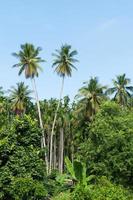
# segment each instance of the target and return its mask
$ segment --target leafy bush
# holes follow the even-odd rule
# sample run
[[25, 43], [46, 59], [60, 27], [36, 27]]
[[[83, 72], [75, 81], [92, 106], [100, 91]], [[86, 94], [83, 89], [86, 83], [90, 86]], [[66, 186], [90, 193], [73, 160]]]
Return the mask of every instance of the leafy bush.
[[1, 166], [0, 175], [0, 199], [5, 200], [17, 200], [21, 199], [24, 200], [28, 199], [28, 200], [32, 199], [36, 200], [37, 199], [44, 199], [48, 194], [48, 184], [44, 162], [39, 156], [40, 150], [40, 131], [37, 126], [36, 121], [32, 121], [29, 116], [25, 116], [20, 119], [17, 116], [14, 120], [12, 124], [7, 127], [3, 127], [0, 131], [0, 162]]
[[80, 156], [82, 160], [87, 163], [88, 172], [100, 176], [106, 176], [110, 179], [120, 184], [128, 186], [132, 186], [133, 184], [133, 140], [133, 112], [124, 109], [122, 110], [117, 104], [109, 102], [110, 103], [106, 102], [101, 108], [100, 112], [96, 116], [94, 121], [91, 124], [88, 131], [89, 133], [88, 140], [80, 145]]
[[91, 186], [86, 186], [80, 185], [78, 184], [75, 188], [71, 196], [72, 196], [72, 200], [92, 200], [91, 195]]
[[103, 177], [98, 180], [97, 184], [94, 185], [84, 186], [80, 184], [77, 184], [75, 187], [74, 191], [72, 192], [61, 193], [51, 200], [54, 200], [90, 200], [132, 200], [133, 198], [133, 194], [132, 194], [127, 190], [126, 190], [121, 186], [120, 186], [113, 184], [109, 181], [108, 181], [106, 177]]
[[31, 178], [14, 178], [14, 179], [11, 184], [11, 189], [10, 193], [11, 193], [15, 200], [20, 200], [20, 199], [24, 200], [22, 199], [32, 200], [34, 196], [34, 200], [38, 200], [39, 198], [39, 200], [43, 199], [48, 195], [47, 191], [44, 186], [43, 183], [36, 181], [35, 181]]
[[54, 197], [50, 200], [73, 200], [71, 196], [71, 193], [69, 192], [63, 192], [61, 193], [55, 197]]
[[125, 190], [122, 186], [118, 186], [114, 184], [113, 184], [106, 179], [106, 177], [101, 177], [103, 178], [99, 179], [98, 184], [95, 185], [93, 189], [91, 194], [92, 196], [92, 200], [132, 200], [133, 198], [133, 194], [130, 194], [129, 191]]

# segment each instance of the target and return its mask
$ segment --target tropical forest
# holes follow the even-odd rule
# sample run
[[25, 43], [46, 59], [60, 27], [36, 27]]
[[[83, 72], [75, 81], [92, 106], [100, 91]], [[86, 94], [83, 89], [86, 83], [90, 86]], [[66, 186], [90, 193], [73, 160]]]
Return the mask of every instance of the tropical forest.
[[[78, 72], [77, 64], [79, 61], [78, 57], [79, 53], [72, 45], [65, 43], [61, 45], [59, 49], [54, 50], [51, 57], [52, 61], [51, 71], [61, 80], [59, 98], [42, 99], [39, 98], [37, 81], [44, 70], [43, 67], [45, 61], [41, 53], [43, 49], [31, 43], [23, 43], [16, 52], [12, 53], [12, 56], [16, 62], [10, 67], [12, 71], [16, 69], [18, 73], [18, 77], [25, 76], [25, 82], [20, 81], [6, 90], [1, 84], [0, 91], [0, 199], [3, 200], [133, 200], [133, 86], [130, 78], [125, 73], [119, 74], [112, 78], [112, 85], [102, 84], [97, 76], [88, 75], [88, 80], [82, 83], [82, 86], [75, 95], [73, 101], [69, 96], [64, 96], [63, 91], [67, 84], [68, 78], [72, 80], [74, 71]], [[31, 81], [31, 85], [29, 85], [27, 81]]]

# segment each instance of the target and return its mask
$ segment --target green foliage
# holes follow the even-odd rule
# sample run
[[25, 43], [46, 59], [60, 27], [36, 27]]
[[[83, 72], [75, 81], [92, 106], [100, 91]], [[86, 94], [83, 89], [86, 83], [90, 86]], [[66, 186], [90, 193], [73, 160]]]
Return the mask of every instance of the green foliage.
[[73, 200], [92, 200], [91, 195], [90, 186], [83, 187], [85, 186], [81, 185], [77, 185], [74, 190], [72, 194], [71, 193], [72, 199]]
[[44, 62], [44, 60], [39, 57], [39, 54], [41, 50], [41, 48], [39, 47], [36, 48], [33, 44], [28, 43], [24, 43], [26, 44], [21, 45], [21, 50], [17, 53], [13, 53], [12, 55], [16, 57], [19, 61], [20, 62], [12, 66], [14, 67], [18, 67], [19, 69], [19, 74], [20, 76], [23, 72], [25, 73], [25, 77], [28, 78], [33, 78], [39, 75], [38, 70], [42, 70], [42, 69], [39, 64], [42, 62]]
[[84, 86], [81, 89], [80, 88], [77, 96], [79, 100], [79, 107], [78, 112], [79, 114], [83, 114], [84, 113], [86, 117], [90, 120], [94, 117], [93, 116], [97, 111], [102, 101], [106, 99], [105, 96], [104, 91], [106, 88], [106, 86], [102, 86], [99, 82], [97, 77], [96, 77], [89, 79], [89, 82], [84, 82]]
[[132, 200], [133, 196], [129, 191], [124, 189], [123, 187], [113, 184], [109, 181], [105, 178], [107, 177], [102, 177], [96, 182], [98, 183], [94, 185], [90, 185], [85, 187], [83, 185], [79, 185], [79, 183], [75, 188], [73, 192], [69, 192], [69, 191], [65, 193], [61, 193], [51, 200], [58, 200], [56, 199], [63, 200], [66, 198], [66, 200], [68, 199], [73, 200]]
[[41, 132], [39, 128], [38, 127], [37, 121], [32, 119], [30, 116], [26, 115], [22, 118], [16, 117], [14, 121], [13, 120], [14, 126], [13, 126], [15, 134], [17, 137], [17, 141], [19, 145], [26, 146], [26, 147], [28, 146], [32, 146], [32, 145], [37, 148], [40, 148], [40, 142]]
[[70, 174], [72, 178], [72, 179], [76, 179], [75, 173], [73, 165], [67, 156], [65, 159], [65, 163], [68, 171]]
[[76, 62], [78, 61], [73, 57], [78, 54], [76, 50], [71, 51], [71, 45], [65, 44], [64, 46], [63, 44], [60, 50], [56, 50], [56, 54], [55, 52], [53, 55], [55, 58], [53, 63], [53, 67], [55, 67], [55, 70], [59, 76], [63, 77], [67, 76], [71, 76], [72, 74], [72, 69], [76, 69], [76, 67], [74, 65], [75, 61]]
[[106, 179], [106, 177], [103, 177], [98, 180], [98, 184], [94, 186], [94, 187], [92, 191], [92, 199], [95, 200], [132, 200], [133, 196], [130, 192], [124, 189], [123, 187], [115, 185], [116, 184], [113, 184]]
[[84, 181], [83, 180], [83, 167], [82, 163], [78, 161], [74, 161], [73, 165], [76, 179], [80, 182]]
[[46, 175], [46, 171], [45, 167], [44, 162], [40, 157], [40, 131], [37, 125], [36, 121], [31, 120], [30, 116], [25, 116], [22, 118], [16, 117], [13, 121], [12, 125], [7, 128], [3, 127], [0, 132], [0, 161], [1, 165], [0, 176], [1, 199], [7, 199], [14, 200], [23, 199], [21, 200], [30, 199], [43, 199], [47, 196], [48, 192], [47, 187], [48, 183], [46, 184], [47, 180]]
[[47, 196], [48, 194], [46, 189], [45, 188], [44, 184], [42, 182], [36, 181], [31, 178], [14, 178], [14, 179], [11, 184], [11, 192], [12, 196], [16, 199], [15, 200], [23, 199], [21, 200], [25, 199], [32, 200], [32, 199], [36, 200], [40, 199], [40, 200]]
[[[86, 95], [81, 97], [86, 99], [82, 102], [85, 106], [81, 107], [81, 102], [75, 103], [70, 104], [69, 98], [65, 97], [61, 102], [59, 107], [53, 140], [52, 151], [53, 155], [51, 164], [53, 169], [52, 173], [47, 175], [46, 171], [45, 154], [47, 152], [49, 164], [50, 162], [50, 154], [51, 134], [52, 124], [56, 108], [59, 101], [55, 99], [41, 101], [40, 104], [46, 142], [46, 148], [41, 148], [40, 143], [42, 131], [39, 127], [38, 118], [36, 110], [36, 106], [33, 102], [25, 101], [26, 111], [16, 116], [12, 111], [13, 99], [8, 99], [0, 89], [0, 200], [44, 200], [48, 199], [57, 200], [117, 200], [133, 200], [132, 188], [133, 184], [133, 112], [132, 108], [129, 108], [122, 104], [120, 105], [112, 101], [107, 101], [103, 92], [104, 88], [99, 85], [96, 79], [91, 79], [92, 84], [90, 86], [91, 92], [88, 93], [87, 87], [83, 88], [83, 94], [86, 90]], [[32, 58], [36, 65], [34, 71], [27, 71], [23, 62], [16, 64], [20, 69], [19, 73], [26, 72], [26, 78], [38, 76], [38, 63], [42, 61], [36, 57], [41, 49], [36, 49], [35, 60]], [[64, 76], [64, 71], [59, 71], [58, 61], [55, 65], [57, 72], [60, 76]], [[62, 168], [66, 172], [69, 172], [65, 174], [61, 174], [57, 171]], [[29, 47], [24, 45], [22, 48], [25, 54]], [[76, 55], [69, 51], [71, 47], [68, 47], [68, 55], [72, 53], [70, 57]], [[91, 107], [94, 112], [91, 118], [89, 116]], [[63, 131], [64, 136], [61, 141], [60, 129]], [[60, 162], [64, 155], [66, 162]], [[71, 70], [66, 72], [67, 76], [71, 74]], [[32, 69], [30, 64], [27, 69]], [[21, 61], [18, 53], [17, 57]], [[126, 88], [132, 91], [132, 88]], [[59, 55], [62, 52], [58, 51]], [[31, 66], [34, 67], [34, 62]], [[92, 102], [93, 95], [93, 104]]]
[[87, 164], [88, 169], [91, 174], [95, 174], [99, 176], [104, 175], [108, 177], [114, 181], [121, 184], [131, 186], [133, 183], [132, 175], [133, 173], [133, 164], [132, 166], [133, 160], [133, 128], [132, 123], [133, 117], [133, 113], [125, 109], [122, 110], [118, 105], [114, 103], [107, 102], [101, 107], [101, 111], [96, 115], [95, 119], [92, 123], [89, 128], [89, 137], [87, 141], [80, 145], [80, 150], [81, 157]]
[[73, 163], [73, 165], [71, 162], [67, 156], [65, 159], [65, 161], [67, 169], [71, 176], [69, 177], [73, 179], [72, 180], [81, 186], [85, 187], [86, 185], [87, 187], [88, 182], [89, 182], [93, 179], [94, 179], [95, 176], [91, 175], [92, 176], [87, 176], [86, 171], [86, 165], [83, 163], [79, 161], [76, 161], [76, 159]]
[[122, 75], [117, 76], [115, 81], [114, 79], [113, 82], [114, 87], [107, 89], [106, 94], [112, 95], [113, 94], [114, 94], [114, 98], [112, 98], [122, 106], [130, 106], [130, 101], [129, 101], [132, 95], [133, 90], [133, 86], [129, 86], [129, 85], [131, 82], [131, 80], [130, 79], [126, 77], [126, 74], [122, 74]]
[[50, 200], [72, 200], [72, 198], [70, 192], [63, 192], [65, 193], [61, 193], [55, 197], [54, 197]]
[[19, 115], [25, 112], [29, 101], [30, 101], [30, 97], [28, 96], [32, 93], [31, 92], [28, 88], [28, 86], [26, 86], [25, 87], [24, 82], [19, 82], [21, 83], [17, 83], [17, 87], [15, 87], [17, 88], [13, 87], [9, 90], [10, 92], [10, 99], [12, 103], [12, 107], [11, 107], [14, 112]]
[[72, 200], [132, 200], [133, 196], [128, 191], [124, 189], [120, 186], [116, 186], [116, 185], [111, 183], [105, 179], [101, 178], [103, 179], [100, 179], [98, 184], [85, 187], [81, 186], [76, 187], [72, 194]]

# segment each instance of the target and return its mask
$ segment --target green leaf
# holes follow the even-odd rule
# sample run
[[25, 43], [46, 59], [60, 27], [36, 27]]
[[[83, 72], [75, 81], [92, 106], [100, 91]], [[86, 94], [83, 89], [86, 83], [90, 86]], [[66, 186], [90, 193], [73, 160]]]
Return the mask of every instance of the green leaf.
[[76, 179], [75, 175], [75, 171], [74, 170], [73, 165], [67, 156], [66, 158], [65, 156], [65, 163], [68, 171], [71, 175], [73, 179]]

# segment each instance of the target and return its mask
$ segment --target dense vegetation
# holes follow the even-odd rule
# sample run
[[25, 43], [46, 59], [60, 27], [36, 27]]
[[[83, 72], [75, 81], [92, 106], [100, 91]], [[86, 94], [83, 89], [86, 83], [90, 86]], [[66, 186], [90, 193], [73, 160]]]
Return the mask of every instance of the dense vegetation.
[[[72, 103], [68, 96], [63, 97], [63, 90], [65, 78], [72, 75], [72, 69], [76, 69], [76, 60], [77, 51], [73, 51], [70, 45], [65, 44], [53, 54], [54, 58], [53, 65], [58, 76], [62, 78], [62, 82], [59, 100], [51, 98], [50, 100], [39, 100], [35, 80], [39, 75], [40, 63], [45, 61], [39, 55], [41, 48], [36, 48], [31, 44], [27, 44], [21, 45], [20, 51], [12, 54], [18, 59], [18, 63], [13, 66], [19, 68], [19, 75], [24, 73], [26, 78], [31, 79], [33, 86], [32, 90], [22, 82], [18, 83], [6, 92], [0, 87], [0, 185], [0, 199], [5, 200], [42, 200], [103, 200], [133, 200], [133, 116], [133, 86], [130, 85], [130, 79], [124, 74], [117, 76], [113, 81], [113, 88], [108, 88], [100, 84], [97, 77], [93, 77], [83, 84]], [[35, 96], [35, 102], [31, 97], [33, 91]]]

